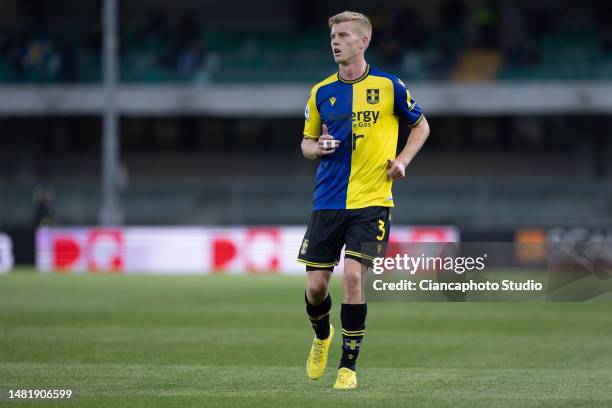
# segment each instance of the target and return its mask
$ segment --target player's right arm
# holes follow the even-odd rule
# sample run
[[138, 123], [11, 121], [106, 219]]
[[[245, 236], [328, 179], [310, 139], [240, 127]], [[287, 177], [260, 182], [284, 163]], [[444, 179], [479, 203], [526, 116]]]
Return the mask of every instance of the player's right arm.
[[305, 111], [305, 122], [303, 135], [304, 135], [301, 145], [302, 152], [305, 158], [312, 160], [318, 159], [322, 156], [333, 154], [341, 141], [334, 140], [333, 136], [329, 134], [326, 125], [321, 123], [321, 117], [316, 104], [316, 89], [313, 89], [309, 97]]
[[302, 142], [301, 147], [304, 157], [310, 160], [314, 160], [323, 156], [333, 154], [339, 146], [340, 142], [339, 140], [335, 140], [328, 132], [326, 125], [322, 125], [322, 132], [318, 139], [309, 138], [305, 136]]

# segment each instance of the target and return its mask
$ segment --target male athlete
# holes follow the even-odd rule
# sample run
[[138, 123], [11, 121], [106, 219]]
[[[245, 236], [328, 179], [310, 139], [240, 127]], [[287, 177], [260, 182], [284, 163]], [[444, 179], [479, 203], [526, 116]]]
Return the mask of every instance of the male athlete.
[[[346, 11], [329, 18], [331, 46], [339, 71], [313, 87], [305, 111], [305, 124], [301, 148], [304, 156], [311, 160], [320, 159], [317, 172], [313, 212], [303, 241], [299, 251], [298, 262], [305, 264], [307, 273], [306, 310], [315, 332], [315, 336], [307, 361], [307, 374], [310, 379], [319, 379], [324, 373], [334, 332], [328, 316], [332, 303], [328, 288], [334, 266], [338, 264], [342, 247], [346, 244], [345, 251], [343, 281], [344, 298], [341, 307], [342, 351], [335, 389], [354, 389], [357, 383], [355, 366], [365, 331], [366, 305], [362, 290], [362, 265], [370, 267], [373, 257], [381, 256], [389, 235], [390, 209], [393, 205], [392, 182], [405, 177], [405, 169], [420, 149], [429, 134], [429, 126], [420, 109], [401, 80], [366, 64], [364, 55], [371, 38], [372, 29], [369, 19], [361, 13]], [[405, 119], [412, 129], [406, 145], [396, 158], [399, 118]], [[364, 243], [376, 243], [365, 248]]]

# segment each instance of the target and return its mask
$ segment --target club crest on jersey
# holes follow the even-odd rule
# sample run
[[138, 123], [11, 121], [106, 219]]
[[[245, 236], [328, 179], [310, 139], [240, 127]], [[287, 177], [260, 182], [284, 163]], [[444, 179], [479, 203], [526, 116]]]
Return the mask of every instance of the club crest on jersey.
[[366, 99], [369, 104], [378, 104], [379, 102], [380, 94], [379, 89], [367, 89], [366, 94], [367, 98]]
[[333, 107], [336, 101], [336, 97], [332, 97], [329, 99], [332, 107]]

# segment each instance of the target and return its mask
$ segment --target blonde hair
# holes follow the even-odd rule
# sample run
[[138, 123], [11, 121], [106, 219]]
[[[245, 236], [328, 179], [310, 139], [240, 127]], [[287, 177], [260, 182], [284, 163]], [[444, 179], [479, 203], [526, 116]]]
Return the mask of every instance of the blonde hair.
[[372, 26], [370, 21], [368, 17], [363, 14], [357, 12], [349, 11], [345, 11], [329, 18], [328, 23], [330, 29], [336, 24], [344, 22], [353, 22], [355, 27], [359, 34], [367, 37], [368, 41], [371, 40], [372, 32]]

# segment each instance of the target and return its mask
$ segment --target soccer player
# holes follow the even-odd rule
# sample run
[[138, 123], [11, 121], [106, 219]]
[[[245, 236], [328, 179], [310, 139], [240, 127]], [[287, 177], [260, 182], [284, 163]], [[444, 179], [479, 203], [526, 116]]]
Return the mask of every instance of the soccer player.
[[[315, 334], [307, 362], [307, 374], [310, 379], [319, 379], [325, 371], [329, 349], [334, 333], [329, 317], [332, 302], [328, 288], [334, 266], [338, 264], [342, 248], [345, 244], [343, 283], [343, 301], [341, 307], [342, 341], [342, 354], [334, 389], [351, 389], [357, 387], [356, 364], [365, 331], [367, 307], [362, 291], [362, 265], [369, 267], [374, 257], [384, 255], [383, 249], [388, 239], [390, 222], [390, 207], [393, 207], [392, 182], [404, 178], [406, 168], [422, 146], [429, 134], [429, 126], [419, 106], [413, 99], [402, 81], [367, 64], [364, 54], [370, 42], [372, 31], [370, 20], [361, 13], [346, 11], [329, 18], [331, 48], [339, 71], [313, 86], [305, 111], [305, 124], [301, 149], [307, 159], [320, 160], [317, 171], [313, 210], [298, 256], [298, 262], [306, 265], [307, 283], [305, 296], [306, 310]], [[406, 120], [412, 129], [405, 147], [396, 158], [399, 118]]]

